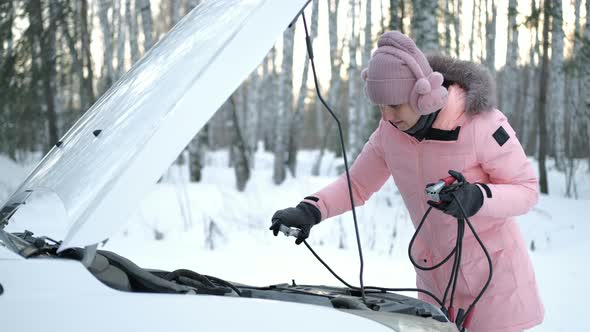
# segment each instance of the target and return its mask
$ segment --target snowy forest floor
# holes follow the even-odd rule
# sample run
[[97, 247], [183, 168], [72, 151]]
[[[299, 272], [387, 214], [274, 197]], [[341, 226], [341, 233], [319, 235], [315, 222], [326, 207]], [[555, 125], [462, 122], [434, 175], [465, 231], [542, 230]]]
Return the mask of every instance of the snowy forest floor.
[[[337, 177], [335, 169], [342, 163], [332, 155], [327, 155], [323, 160], [322, 176], [314, 177], [309, 174], [318, 151], [301, 151], [298, 156], [297, 178], [290, 177], [279, 187], [272, 183], [273, 154], [261, 152], [256, 154], [255, 169], [244, 193], [236, 191], [234, 171], [228, 167], [228, 151], [208, 153], [202, 183], [188, 183], [184, 167], [172, 167], [152, 192], [147, 194], [140, 207], [128, 223], [108, 241], [104, 249], [115, 251], [143, 267], [166, 269], [186, 268], [232, 281], [260, 286], [295, 281], [299, 284], [319, 284], [341, 286], [304, 246], [295, 246], [293, 238], [274, 237], [268, 229], [272, 214], [278, 209], [296, 205], [305, 196], [314, 192]], [[565, 175], [549, 168], [550, 195], [541, 197], [538, 205], [529, 213], [518, 220], [528, 243], [534, 242], [534, 251], [530, 251], [546, 312], [545, 323], [531, 331], [585, 331], [588, 325], [584, 320], [586, 295], [590, 293], [590, 285], [586, 282], [590, 268], [583, 264], [590, 249], [590, 242], [585, 238], [590, 232], [590, 225], [585, 219], [590, 213], [586, 210], [590, 202], [590, 177], [584, 160], [577, 172], [579, 200], [564, 199]], [[407, 247], [414, 230], [394, 182], [390, 181], [357, 212], [365, 261], [364, 284], [388, 287], [414, 287], [414, 271], [407, 256]], [[347, 213], [314, 227], [308, 242], [331, 267], [349, 283], [358, 285], [359, 261], [351, 214]], [[26, 175], [27, 167], [18, 166], [0, 155], [0, 199], [5, 199]]]

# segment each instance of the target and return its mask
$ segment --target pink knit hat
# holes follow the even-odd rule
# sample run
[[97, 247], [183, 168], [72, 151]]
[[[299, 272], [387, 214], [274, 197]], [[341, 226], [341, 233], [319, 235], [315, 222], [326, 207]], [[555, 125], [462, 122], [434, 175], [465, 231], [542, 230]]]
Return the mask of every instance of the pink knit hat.
[[365, 93], [373, 104], [382, 105], [397, 105], [409, 103], [413, 110], [422, 115], [430, 114], [440, 109], [447, 103], [447, 89], [442, 86], [443, 78], [441, 73], [433, 71], [424, 55], [411, 39], [398, 31], [390, 31], [383, 34], [378, 41], [378, 48], [373, 54], [369, 62], [369, 66], [362, 71], [361, 76], [365, 83]]

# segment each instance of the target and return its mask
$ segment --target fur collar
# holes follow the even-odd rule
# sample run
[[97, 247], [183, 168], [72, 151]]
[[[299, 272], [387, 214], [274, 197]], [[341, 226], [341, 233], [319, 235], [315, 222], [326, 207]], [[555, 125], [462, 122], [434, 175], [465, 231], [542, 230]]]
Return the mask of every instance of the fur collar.
[[444, 76], [445, 84], [457, 84], [463, 88], [466, 92], [465, 109], [466, 113], [471, 114], [475, 114], [496, 108], [496, 90], [495, 83], [488, 69], [482, 65], [467, 61], [459, 60], [452, 57], [438, 54], [426, 56], [433, 70], [439, 72]]

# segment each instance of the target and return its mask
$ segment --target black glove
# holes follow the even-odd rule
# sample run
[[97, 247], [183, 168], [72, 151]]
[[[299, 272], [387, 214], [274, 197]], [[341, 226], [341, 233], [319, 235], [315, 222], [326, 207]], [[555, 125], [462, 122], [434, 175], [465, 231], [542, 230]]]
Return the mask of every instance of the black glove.
[[321, 212], [314, 206], [308, 203], [301, 202], [294, 208], [289, 208], [277, 211], [275, 213], [272, 218], [272, 226], [268, 229], [272, 230], [274, 235], [277, 236], [281, 225], [283, 225], [300, 229], [300, 233], [295, 242], [298, 245], [310, 236], [310, 228], [321, 221]]
[[[477, 185], [467, 182], [462, 174], [450, 169], [449, 174], [455, 178], [457, 182], [449, 186], [444, 187], [439, 194], [441, 202], [439, 203], [429, 200], [427, 203], [431, 206], [447, 214], [459, 219], [469, 218], [476, 214], [479, 211], [483, 204], [484, 198], [483, 194]], [[465, 214], [464, 216], [456, 200], [458, 200], [463, 208]]]

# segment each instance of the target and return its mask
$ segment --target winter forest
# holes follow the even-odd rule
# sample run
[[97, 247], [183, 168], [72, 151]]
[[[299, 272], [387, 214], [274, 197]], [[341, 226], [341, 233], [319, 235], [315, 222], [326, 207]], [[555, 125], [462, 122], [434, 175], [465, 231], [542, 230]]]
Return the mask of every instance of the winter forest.
[[[590, 249], [588, 214], [590, 191], [590, 80], [590, 0], [312, 0], [304, 11], [313, 48], [319, 93], [340, 120], [349, 167], [379, 123], [382, 114], [366, 98], [360, 72], [366, 67], [382, 32], [398, 29], [412, 38], [424, 53], [439, 53], [487, 66], [496, 83], [497, 108], [506, 115], [539, 178], [540, 200], [531, 210], [516, 219], [533, 264], [546, 313], [545, 322], [533, 331], [588, 330], [584, 320], [564, 317], [584, 317], [590, 285], [586, 280], [590, 270], [583, 264]], [[319, 100], [308, 56], [302, 17], [284, 29], [272, 48], [263, 50], [247, 70], [264, 58], [224, 103], [232, 85], [211, 109], [223, 104], [176, 158], [182, 146], [157, 150], [160, 164], [132, 217], [110, 224], [118, 227], [101, 245], [101, 249], [116, 251], [142, 267], [171, 270], [186, 268], [242, 283], [261, 286], [287, 282], [342, 286], [303, 246], [293, 245], [294, 238], [275, 237], [269, 229], [274, 211], [296, 205], [302, 199], [334, 181], [345, 169], [337, 124]], [[54, 148], [86, 111], [117, 89], [127, 72], [142, 66], [151, 48], [170, 45], [161, 39], [194, 8], [211, 0], [0, 0], [0, 202], [9, 197], [46, 153]], [[366, 261], [365, 284], [395, 287], [415, 287], [415, 271], [408, 259], [408, 244], [415, 230], [405, 202], [392, 178], [362, 206], [358, 206], [358, 230], [349, 211], [315, 225], [307, 241], [349, 283], [358, 284], [358, 246], [362, 245]], [[6, 230], [21, 233], [23, 228], [61, 240], [67, 232], [70, 210], [40, 194], [39, 206], [34, 201], [16, 212]], [[158, 91], [148, 90], [153, 96], [174, 98], [175, 84], [155, 84]], [[72, 192], [93, 185], [94, 178], [78, 182], [74, 175]], [[90, 169], [104, 170], [92, 162], [81, 177]], [[109, 108], [119, 122], [119, 108]], [[177, 74], [168, 81], [180, 85]], [[132, 172], [141, 178], [148, 171]], [[123, 178], [111, 170], [109, 176]], [[283, 29], [277, 22], [274, 33]], [[181, 143], [188, 142], [195, 129]], [[192, 68], [183, 69], [190, 77]], [[82, 197], [72, 194], [73, 202]]]
[[[590, 90], [590, 20], [586, 19], [590, 1], [574, 0], [473, 0], [313, 1], [310, 22], [310, 33], [314, 43], [322, 94], [342, 120], [349, 156], [353, 159], [377, 124], [380, 112], [372, 109], [362, 91], [360, 72], [366, 65], [379, 35], [385, 30], [400, 30], [410, 35], [424, 52], [439, 52], [484, 64], [492, 71], [497, 83], [498, 108], [507, 115], [528, 155], [538, 160], [541, 191], [548, 193], [546, 158], [554, 158], [556, 168], [566, 179], [566, 196], [577, 197], [577, 188], [572, 176], [583, 162], [590, 163], [590, 96], [582, 92]], [[88, 1], [4, 0], [0, 6], [0, 152], [19, 162], [48, 151], [81, 115], [178, 21], [201, 1], [107, 0]], [[254, 165], [252, 154], [258, 147], [274, 154], [273, 182], [281, 185], [288, 173], [296, 177], [297, 151], [316, 148], [319, 152], [312, 166], [312, 174], [318, 174], [325, 151], [340, 152], [337, 128], [317, 98], [305, 49], [302, 24], [296, 24], [285, 30], [281, 40], [271, 49], [264, 60], [193, 140], [175, 163], [190, 167], [190, 181], [199, 181], [207, 153], [220, 149], [230, 149], [230, 165], [234, 167], [238, 190], [245, 188]]]

